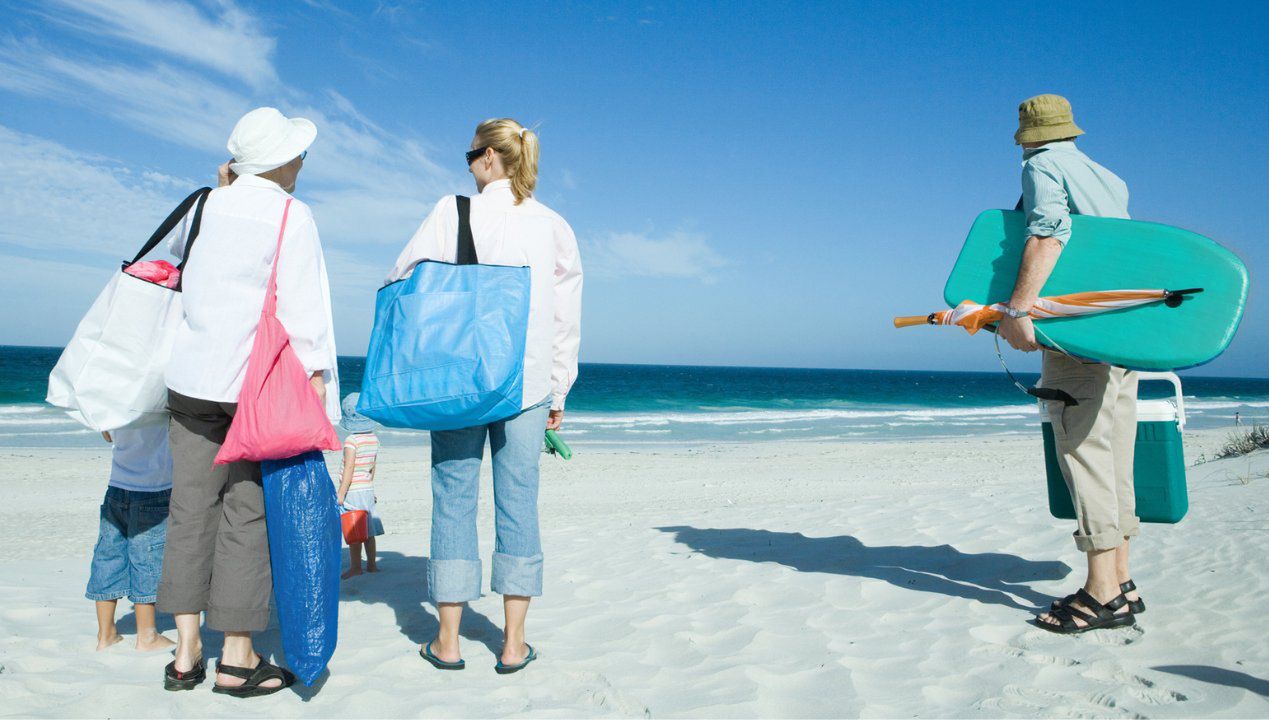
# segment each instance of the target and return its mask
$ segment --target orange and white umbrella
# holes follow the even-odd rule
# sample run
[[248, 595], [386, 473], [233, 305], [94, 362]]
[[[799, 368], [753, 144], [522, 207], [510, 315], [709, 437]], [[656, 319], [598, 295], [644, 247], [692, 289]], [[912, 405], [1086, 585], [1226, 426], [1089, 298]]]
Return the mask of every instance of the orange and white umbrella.
[[[1198, 288], [1177, 291], [1159, 290], [1128, 290], [1084, 292], [1039, 298], [1028, 314], [1035, 320], [1076, 317], [1125, 309], [1157, 302], [1165, 302], [1170, 307], [1176, 307], [1188, 295], [1203, 291]], [[1005, 303], [985, 305], [966, 300], [953, 309], [931, 313], [926, 316], [895, 317], [894, 322], [895, 327], [909, 327], [919, 325], [959, 325], [972, 335], [987, 325], [997, 324], [1005, 315]]]

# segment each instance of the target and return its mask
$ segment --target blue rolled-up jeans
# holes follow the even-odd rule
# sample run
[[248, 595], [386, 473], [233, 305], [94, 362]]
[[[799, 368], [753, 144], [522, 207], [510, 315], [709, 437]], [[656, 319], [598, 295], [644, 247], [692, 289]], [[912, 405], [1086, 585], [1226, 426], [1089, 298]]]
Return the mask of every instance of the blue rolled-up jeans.
[[491, 447], [495, 509], [495, 550], [492, 558], [491, 589], [494, 593], [519, 596], [541, 596], [543, 569], [537, 506], [540, 456], [550, 403], [544, 401], [508, 419], [486, 425], [431, 433], [433, 508], [428, 578], [431, 597], [436, 604], [466, 602], [480, 597], [482, 569], [478, 546], [477, 517], [479, 477], [486, 437]]

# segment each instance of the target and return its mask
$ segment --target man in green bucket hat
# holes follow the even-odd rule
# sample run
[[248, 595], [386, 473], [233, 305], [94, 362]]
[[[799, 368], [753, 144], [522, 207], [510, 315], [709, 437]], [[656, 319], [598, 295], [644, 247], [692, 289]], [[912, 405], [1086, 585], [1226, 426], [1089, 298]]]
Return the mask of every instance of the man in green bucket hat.
[[[1136, 430], [1137, 373], [1102, 363], [1082, 361], [1055, 350], [1044, 350], [1041, 386], [1062, 391], [1076, 402], [1046, 400], [1061, 468], [1075, 505], [1078, 527], [1074, 534], [1076, 546], [1087, 554], [1088, 576], [1081, 590], [1059, 601], [1035, 620], [1039, 627], [1058, 633], [1077, 633], [1098, 628], [1131, 625], [1144, 606], [1129, 576], [1129, 543], [1138, 532], [1132, 472]], [[1028, 352], [1041, 349], [1028, 314], [1068, 242], [1081, 242], [1071, 234], [1071, 214], [1127, 218], [1128, 189], [1121, 179], [1076, 148], [1075, 138], [1085, 133], [1075, 124], [1070, 103], [1062, 96], [1047, 94], [1029, 98], [1019, 106], [1019, 127], [1013, 139], [1023, 148], [1022, 197], [1018, 209], [1025, 211], [1028, 237], [1016, 283], [998, 332], [1014, 348]]]

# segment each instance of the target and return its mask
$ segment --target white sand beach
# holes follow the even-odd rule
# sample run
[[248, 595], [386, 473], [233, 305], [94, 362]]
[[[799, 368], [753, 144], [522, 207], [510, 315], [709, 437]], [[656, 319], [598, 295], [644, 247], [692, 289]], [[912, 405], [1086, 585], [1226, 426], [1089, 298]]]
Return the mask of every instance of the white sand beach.
[[[415, 654], [437, 627], [432, 608], [423, 603], [430, 504], [425, 450], [387, 447], [378, 472], [379, 505], [388, 533], [379, 543], [382, 571], [344, 583], [338, 651], [321, 686], [244, 702], [211, 694], [209, 684], [181, 694], [161, 690], [166, 654], [139, 655], [126, 642], [96, 653], [92, 604], [83, 597], [109, 459], [105, 450], [3, 450], [0, 459], [7, 495], [0, 518], [0, 716], [169, 717], [1208, 717], [1269, 717], [1269, 646], [1262, 600], [1269, 595], [1269, 452], [1189, 467], [1191, 514], [1176, 526], [1146, 525], [1137, 546], [1136, 578], [1148, 606], [1137, 627], [1062, 638], [1029, 626], [1030, 610], [1076, 588], [1082, 580], [1082, 558], [1069, 538], [1070, 523], [1048, 517], [1038, 431], [1034, 437], [993, 437], [896, 443], [813, 444], [808, 443], [600, 448], [578, 443], [573, 461], [545, 458], [541, 499], [547, 592], [533, 605], [528, 631], [542, 658], [523, 673], [503, 677], [492, 672], [499, 641], [500, 598], [488, 595], [473, 603], [464, 623], [466, 671], [438, 673]], [[1188, 433], [1187, 460], [1211, 454], [1223, 432]], [[482, 496], [482, 553], [492, 551], [491, 502]], [[278, 650], [277, 624], [257, 641], [264, 650]], [[120, 630], [134, 627], [128, 609]]]

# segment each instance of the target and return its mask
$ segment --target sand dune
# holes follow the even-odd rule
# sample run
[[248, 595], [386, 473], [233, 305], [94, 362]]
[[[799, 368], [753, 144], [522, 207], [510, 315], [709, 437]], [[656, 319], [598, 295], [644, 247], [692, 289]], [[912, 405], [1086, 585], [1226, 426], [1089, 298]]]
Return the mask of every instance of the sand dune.
[[[1070, 526], [1047, 516], [1038, 436], [897, 443], [724, 445], [636, 451], [580, 445], [573, 461], [546, 460], [542, 499], [547, 575], [545, 597], [534, 603], [529, 634], [542, 659], [523, 674], [504, 677], [492, 673], [500, 641], [500, 598], [489, 595], [472, 604], [463, 628], [467, 671], [436, 673], [414, 653], [437, 629], [432, 609], [424, 604], [429, 499], [424, 450], [388, 447], [379, 472], [379, 504], [389, 533], [380, 542], [383, 573], [355, 578], [344, 585], [339, 650], [320, 686], [247, 702], [221, 698], [204, 686], [191, 693], [166, 693], [159, 683], [168, 655], [137, 655], [126, 643], [97, 654], [91, 603], [82, 597], [108, 460], [105, 450], [25, 450], [0, 453], [9, 496], [0, 515], [0, 715], [83, 716], [404, 717], [408, 716], [825, 717], [1126, 717], [1269, 717], [1269, 648], [1260, 600], [1268, 595], [1269, 454], [1190, 467], [1191, 513], [1177, 526], [1145, 526], [1134, 573], [1149, 606], [1136, 628], [1062, 638], [1028, 626], [1029, 610], [1077, 587], [1082, 559], [1069, 539]], [[1188, 455], [1209, 454], [1222, 436], [1208, 432], [1188, 437]], [[491, 552], [491, 505], [486, 491], [481, 510], [483, 553]], [[278, 650], [276, 627], [258, 640], [263, 649]]]

